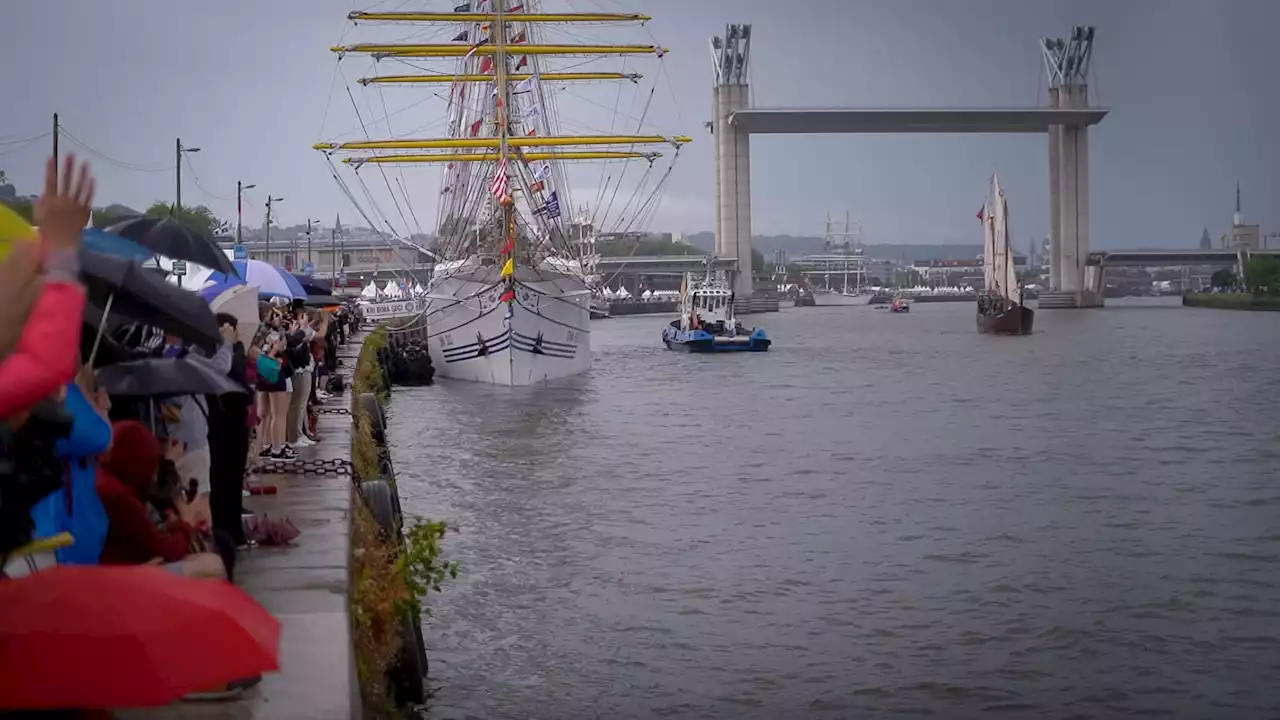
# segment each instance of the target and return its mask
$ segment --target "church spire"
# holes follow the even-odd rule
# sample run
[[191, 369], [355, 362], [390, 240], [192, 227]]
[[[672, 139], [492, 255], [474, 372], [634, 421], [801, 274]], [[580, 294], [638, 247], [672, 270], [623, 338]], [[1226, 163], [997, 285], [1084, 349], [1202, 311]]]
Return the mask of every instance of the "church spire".
[[1241, 203], [1240, 184], [1237, 180], [1236, 194], [1236, 198], [1235, 211], [1238, 214], [1242, 212]]

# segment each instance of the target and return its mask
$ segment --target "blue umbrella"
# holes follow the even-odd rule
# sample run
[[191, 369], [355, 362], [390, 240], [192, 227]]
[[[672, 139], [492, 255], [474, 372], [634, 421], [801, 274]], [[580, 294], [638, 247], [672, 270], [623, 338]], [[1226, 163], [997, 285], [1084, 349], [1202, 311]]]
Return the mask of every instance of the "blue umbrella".
[[143, 262], [153, 257], [157, 254], [135, 242], [122, 237], [114, 233], [94, 228], [90, 228], [83, 231], [83, 244], [85, 248], [103, 255], [108, 255], [132, 261]]
[[[307, 292], [293, 275], [283, 269], [260, 260], [235, 260], [232, 264], [237, 275], [243, 283], [258, 286], [260, 296], [269, 297], [282, 297], [287, 299], [306, 298]], [[222, 273], [214, 271], [209, 279], [216, 283], [226, 282], [233, 279]]]

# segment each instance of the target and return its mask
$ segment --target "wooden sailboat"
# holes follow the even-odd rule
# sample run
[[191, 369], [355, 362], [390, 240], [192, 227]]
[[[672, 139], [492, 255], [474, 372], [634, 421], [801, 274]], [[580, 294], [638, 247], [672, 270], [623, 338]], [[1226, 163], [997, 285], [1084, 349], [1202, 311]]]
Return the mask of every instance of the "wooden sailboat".
[[1008, 204], [997, 177], [992, 175], [990, 196], [978, 217], [983, 224], [984, 240], [983, 263], [985, 290], [977, 299], [976, 325], [980, 333], [1015, 335], [1031, 335], [1034, 322], [1034, 311], [1023, 304], [1022, 288], [1018, 282], [1012, 249], [1009, 238], [1009, 219]]
[[[691, 138], [653, 135], [561, 135], [554, 92], [569, 84], [616, 81], [636, 83], [638, 73], [584, 71], [585, 58], [640, 55], [661, 56], [667, 51], [658, 45], [561, 44], [545, 37], [554, 26], [644, 23], [645, 15], [602, 12], [542, 12], [542, 0], [474, 0], [457, 5], [452, 12], [352, 12], [348, 18], [357, 24], [406, 23], [438, 27], [420, 34], [453, 38], [449, 43], [359, 43], [331, 48], [341, 56], [364, 55], [409, 69], [440, 58], [454, 62], [453, 72], [379, 75], [358, 80], [364, 86], [404, 85], [449, 95], [446, 137], [371, 139], [316, 144], [324, 153], [358, 153], [342, 159], [354, 168], [431, 163], [445, 167], [441, 192], [438, 256], [424, 314], [428, 327], [428, 347], [441, 376], [505, 385], [527, 385], [582, 373], [591, 367], [590, 323], [595, 275], [593, 238], [581, 238], [581, 228], [564, 220], [560, 207], [572, 208], [567, 163], [574, 161], [646, 160], [652, 168], [662, 146], [677, 150]], [[653, 194], [627, 203], [637, 215], [652, 213]], [[552, 65], [560, 56], [573, 56], [557, 68]]]

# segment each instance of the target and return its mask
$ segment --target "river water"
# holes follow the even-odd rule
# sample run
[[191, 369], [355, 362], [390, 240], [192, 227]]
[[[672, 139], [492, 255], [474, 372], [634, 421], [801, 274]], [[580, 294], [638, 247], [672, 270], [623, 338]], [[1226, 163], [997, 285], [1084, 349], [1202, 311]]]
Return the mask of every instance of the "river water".
[[620, 318], [592, 323], [595, 367], [590, 375], [549, 386], [513, 390], [451, 381], [393, 395], [390, 436], [407, 512], [449, 520], [448, 554], [462, 563], [460, 578], [432, 598], [427, 632], [436, 718], [586, 718], [975, 717], [1001, 711], [1008, 717], [1106, 718], [1129, 714], [1260, 719], [1280, 714], [1280, 314], [1183, 309], [1173, 300], [1111, 301], [1105, 310], [1041, 312], [1031, 338], [978, 336], [969, 304], [917, 305], [908, 316], [865, 308], [805, 308], [743, 318], [764, 325], [776, 342], [769, 354], [707, 357], [668, 352], [658, 343], [663, 317]]

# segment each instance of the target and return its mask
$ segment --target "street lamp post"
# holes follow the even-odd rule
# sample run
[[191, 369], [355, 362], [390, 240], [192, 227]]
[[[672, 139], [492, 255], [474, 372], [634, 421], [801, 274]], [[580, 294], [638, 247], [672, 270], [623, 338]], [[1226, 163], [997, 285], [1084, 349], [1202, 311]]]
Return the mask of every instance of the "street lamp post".
[[171, 217], [178, 218], [181, 208], [181, 165], [183, 152], [192, 153], [199, 152], [201, 148], [184, 148], [181, 142], [180, 138], [175, 138], [175, 201], [171, 209]]
[[246, 190], [252, 189], [257, 186], [253, 184], [245, 185], [240, 181], [237, 181], [237, 223], [236, 244], [242, 244], [242, 193]]
[[265, 253], [267, 262], [270, 262], [270, 232], [272, 207], [274, 203], [282, 202], [285, 198], [273, 197], [269, 194], [266, 202]]
[[304, 272], [307, 265], [312, 266], [312, 274], [314, 274], [314, 263], [312, 255], [312, 229], [313, 223], [318, 224], [320, 222], [308, 218], [307, 223], [306, 237], [307, 239], [307, 262], [304, 266]]

